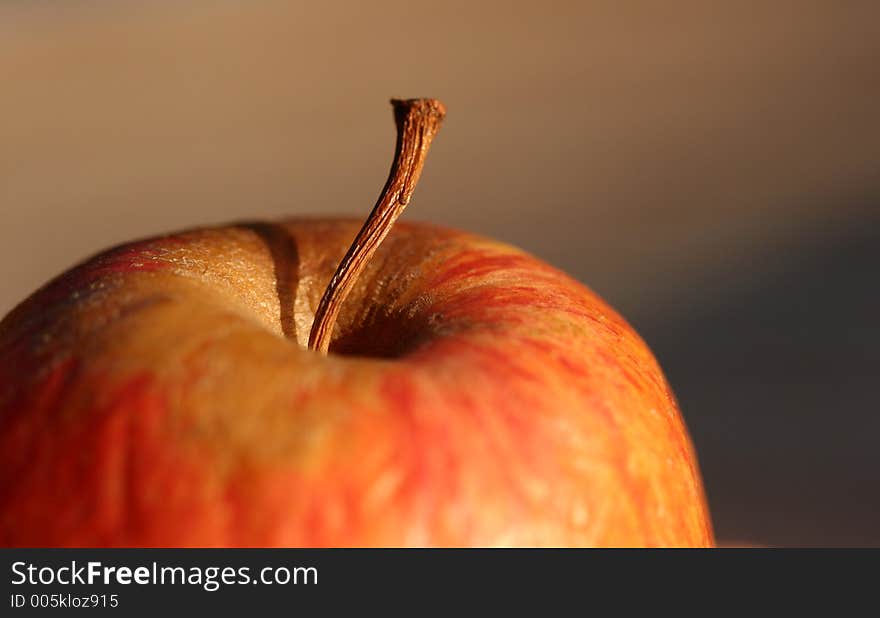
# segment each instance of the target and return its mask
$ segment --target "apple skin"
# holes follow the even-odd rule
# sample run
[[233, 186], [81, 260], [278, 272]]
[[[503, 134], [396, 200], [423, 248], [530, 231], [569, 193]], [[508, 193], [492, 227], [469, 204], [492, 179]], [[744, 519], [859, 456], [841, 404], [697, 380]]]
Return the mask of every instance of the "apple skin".
[[516, 248], [462, 232], [421, 224], [399, 223], [379, 250], [342, 309], [328, 357], [304, 350], [314, 310], [335, 268], [358, 229], [357, 221], [300, 219], [276, 223], [248, 223], [184, 232], [114, 248], [57, 277], [0, 321], [0, 543], [4, 546], [712, 546], [713, 536], [695, 454], [673, 394], [648, 347], [616, 312], [582, 284]]

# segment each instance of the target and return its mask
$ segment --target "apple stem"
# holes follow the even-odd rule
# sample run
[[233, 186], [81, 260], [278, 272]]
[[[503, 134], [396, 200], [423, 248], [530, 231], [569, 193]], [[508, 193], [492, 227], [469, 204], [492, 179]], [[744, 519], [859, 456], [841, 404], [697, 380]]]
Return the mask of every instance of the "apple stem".
[[392, 99], [397, 132], [396, 150], [388, 179], [376, 204], [340, 263], [323, 295], [318, 307], [310, 333], [308, 348], [324, 355], [328, 352], [334, 326], [342, 304], [373, 255], [409, 202], [420, 176], [431, 143], [439, 129], [446, 112], [444, 105], [435, 99], [412, 99], [402, 100]]

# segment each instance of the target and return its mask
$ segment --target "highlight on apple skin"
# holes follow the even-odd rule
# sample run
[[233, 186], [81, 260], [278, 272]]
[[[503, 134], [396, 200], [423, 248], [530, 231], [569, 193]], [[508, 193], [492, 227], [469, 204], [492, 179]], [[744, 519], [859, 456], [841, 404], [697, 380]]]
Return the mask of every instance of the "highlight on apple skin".
[[518, 249], [466, 233], [423, 224], [398, 224], [366, 267], [341, 310], [327, 357], [306, 349], [315, 307], [360, 224], [353, 220], [300, 220], [200, 229], [137, 242], [105, 252], [49, 282], [0, 321], [0, 546], [708, 546], [714, 542], [695, 454], [673, 394], [648, 347], [615, 311], [579, 282]]

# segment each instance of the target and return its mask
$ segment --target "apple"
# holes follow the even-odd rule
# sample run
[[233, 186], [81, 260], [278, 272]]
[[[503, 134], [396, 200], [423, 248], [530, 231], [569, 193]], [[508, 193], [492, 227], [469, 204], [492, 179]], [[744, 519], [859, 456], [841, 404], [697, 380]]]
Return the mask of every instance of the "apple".
[[478, 236], [426, 224], [392, 224], [408, 201], [444, 111], [435, 100], [397, 101], [398, 145], [388, 183], [366, 224], [346, 219], [304, 219], [204, 228], [138, 241], [106, 251], [52, 280], [0, 321], [0, 546], [711, 546], [713, 536], [695, 453], [672, 392], [649, 348], [614, 310], [581, 283], [519, 249]]

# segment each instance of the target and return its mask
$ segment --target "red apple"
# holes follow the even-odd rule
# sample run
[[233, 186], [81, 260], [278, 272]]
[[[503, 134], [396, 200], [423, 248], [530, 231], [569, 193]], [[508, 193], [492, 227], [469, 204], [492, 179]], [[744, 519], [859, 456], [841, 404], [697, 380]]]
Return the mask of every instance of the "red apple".
[[714, 542], [695, 455], [672, 392], [648, 347], [615, 311], [579, 282], [518, 249], [473, 235], [423, 224], [399, 224], [364, 266], [341, 309], [327, 356], [306, 348], [318, 302], [360, 225], [350, 220], [293, 220], [202, 229], [133, 243], [105, 252], [51, 281], [0, 321], [0, 545], [18, 546], [707, 546]]

